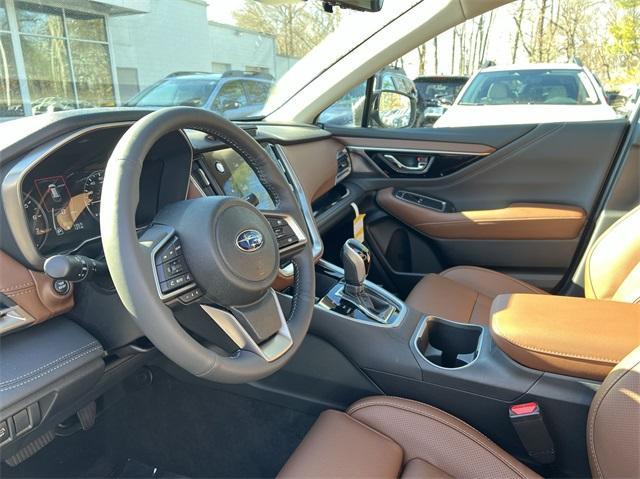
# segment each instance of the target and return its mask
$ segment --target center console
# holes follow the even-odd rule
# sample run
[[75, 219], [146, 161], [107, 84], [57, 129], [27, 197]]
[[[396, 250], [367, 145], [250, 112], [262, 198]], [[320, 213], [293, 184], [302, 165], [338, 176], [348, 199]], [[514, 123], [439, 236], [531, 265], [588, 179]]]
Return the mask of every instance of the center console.
[[[306, 357], [304, 361], [316, 361], [319, 369], [313, 388], [298, 392], [309, 396], [317, 387], [325, 400], [332, 384], [322, 385], [328, 374], [341, 376], [340, 371], [330, 372], [332, 354], [341, 353], [379, 393], [417, 400], [442, 409], [470, 423], [521, 460], [547, 475], [569, 475], [582, 476], [589, 474], [587, 452], [584, 444], [575, 440], [585, 431], [589, 407], [602, 377], [576, 377], [524, 363], [519, 358], [506, 354], [493, 336], [489, 325], [463, 324], [412, 309], [387, 291], [366, 279], [368, 259], [366, 248], [350, 239], [342, 249], [343, 268], [320, 259], [316, 267], [316, 291], [317, 301], [310, 329], [313, 352], [314, 358]], [[510, 406], [536, 402], [544, 415], [543, 419], [551, 444], [542, 461], [523, 444], [510, 416]], [[320, 357], [316, 341], [326, 341], [335, 352]], [[358, 397], [335, 396], [335, 407], [347, 407], [350, 401]], [[527, 321], [528, 314], [520, 311], [521, 321]], [[288, 296], [282, 296], [286, 308]]]

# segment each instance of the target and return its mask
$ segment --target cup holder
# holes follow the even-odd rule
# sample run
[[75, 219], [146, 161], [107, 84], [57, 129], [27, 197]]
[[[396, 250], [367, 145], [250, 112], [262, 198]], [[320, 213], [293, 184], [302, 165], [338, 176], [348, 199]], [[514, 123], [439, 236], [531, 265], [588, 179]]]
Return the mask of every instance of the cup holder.
[[480, 326], [456, 323], [443, 319], [429, 316], [424, 323], [416, 339], [416, 346], [425, 359], [436, 366], [449, 369], [453, 369], [467, 366], [475, 360], [479, 352], [482, 330]]

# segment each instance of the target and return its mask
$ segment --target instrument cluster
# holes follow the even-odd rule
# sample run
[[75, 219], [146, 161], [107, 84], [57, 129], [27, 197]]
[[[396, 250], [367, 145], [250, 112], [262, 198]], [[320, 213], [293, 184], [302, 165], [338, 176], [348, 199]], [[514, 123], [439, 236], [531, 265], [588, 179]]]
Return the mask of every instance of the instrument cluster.
[[[112, 152], [129, 125], [98, 127], [94, 130], [72, 139], [37, 159], [24, 158], [29, 164], [20, 170], [21, 163], [15, 166], [20, 172], [17, 180], [23, 212], [33, 245], [41, 257], [76, 252], [85, 245], [90, 246], [100, 238], [100, 214], [105, 167]], [[152, 148], [144, 162], [141, 174], [138, 205], [130, 205], [136, 209], [136, 223], [139, 228], [151, 223], [158, 210], [165, 205], [185, 198], [192, 159], [190, 144], [181, 132], [173, 132], [160, 139]]]
[[72, 170], [49, 176], [38, 176], [23, 182], [23, 205], [32, 237], [37, 249], [44, 253], [74, 245], [85, 240], [99, 235], [99, 223], [100, 207], [104, 169], [102, 164], [93, 164], [77, 170]]

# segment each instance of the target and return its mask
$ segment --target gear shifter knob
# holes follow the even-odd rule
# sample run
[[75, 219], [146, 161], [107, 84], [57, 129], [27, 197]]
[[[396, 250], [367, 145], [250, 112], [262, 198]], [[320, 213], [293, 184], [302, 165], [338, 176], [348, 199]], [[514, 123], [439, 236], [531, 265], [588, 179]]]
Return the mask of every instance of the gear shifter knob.
[[343, 246], [341, 254], [345, 275], [345, 282], [347, 286], [355, 292], [360, 292], [363, 288], [364, 282], [368, 274], [371, 261], [370, 252], [361, 242], [355, 239], [348, 239]]

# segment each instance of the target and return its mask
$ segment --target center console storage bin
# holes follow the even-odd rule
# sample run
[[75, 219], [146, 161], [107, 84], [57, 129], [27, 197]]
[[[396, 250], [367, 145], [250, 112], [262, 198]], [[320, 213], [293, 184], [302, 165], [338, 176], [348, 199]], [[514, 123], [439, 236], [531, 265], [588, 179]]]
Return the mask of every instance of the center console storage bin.
[[482, 328], [478, 326], [457, 323], [435, 317], [428, 317], [421, 332], [418, 336], [416, 342], [417, 347], [426, 360], [437, 366], [450, 369], [463, 367], [473, 362], [477, 357], [480, 347], [480, 341], [482, 333]]

